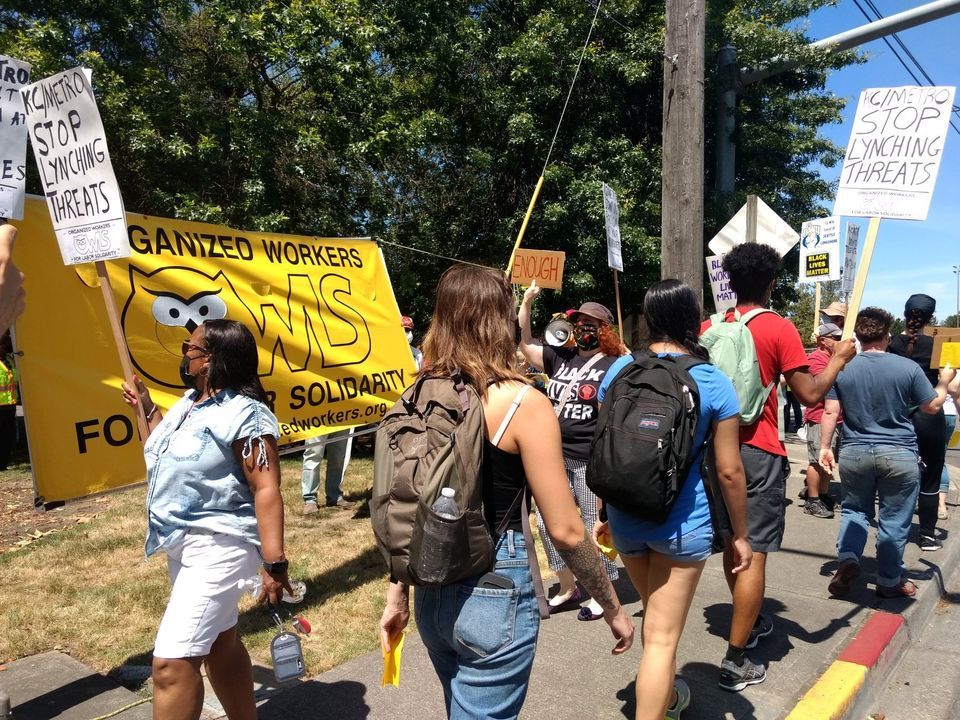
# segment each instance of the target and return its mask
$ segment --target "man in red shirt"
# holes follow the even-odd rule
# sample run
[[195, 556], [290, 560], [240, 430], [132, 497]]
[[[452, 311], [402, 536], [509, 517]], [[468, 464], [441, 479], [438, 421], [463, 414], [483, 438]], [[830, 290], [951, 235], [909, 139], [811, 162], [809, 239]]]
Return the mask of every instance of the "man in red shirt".
[[[772, 618], [759, 616], [765, 593], [766, 553], [779, 550], [784, 531], [786, 478], [789, 471], [786, 449], [779, 437], [777, 394], [770, 392], [761, 415], [754, 423], [740, 427], [741, 456], [747, 480], [749, 538], [754, 554], [750, 569], [733, 575], [735, 565], [732, 545], [727, 543], [724, 552], [724, 570], [733, 601], [733, 612], [727, 653], [721, 664], [720, 687], [734, 692], [765, 680], [765, 667], [750, 661], [745, 651], [756, 646], [759, 639], [773, 632]], [[815, 377], [809, 371], [807, 358], [798, 332], [793, 324], [771, 311], [754, 316], [747, 326], [755, 344], [762, 384], [773, 387], [782, 373], [796, 396], [804, 405], [812, 406], [821, 400], [846, 362], [856, 354], [853, 340], [836, 343], [833, 355], [821, 373]], [[780, 266], [780, 257], [772, 247], [757, 243], [746, 243], [738, 246], [724, 257], [723, 267], [738, 298], [737, 310], [741, 315], [768, 305]], [[711, 324], [708, 320], [701, 328], [701, 333]], [[726, 320], [733, 321], [732, 309]]]
[[[830, 473], [819, 464], [819, 451], [821, 443], [821, 421], [824, 411], [824, 402], [822, 401], [804, 411], [804, 423], [809, 463], [806, 472], [806, 485], [801, 496], [805, 501], [804, 512], [819, 518], [834, 518], [834, 503], [829, 494]], [[812, 375], [819, 375], [828, 364], [834, 342], [841, 339], [842, 328], [838, 327], [834, 322], [820, 324], [816, 332], [817, 348], [808, 355], [809, 371]], [[839, 434], [835, 430], [834, 437], [829, 443], [836, 456]]]

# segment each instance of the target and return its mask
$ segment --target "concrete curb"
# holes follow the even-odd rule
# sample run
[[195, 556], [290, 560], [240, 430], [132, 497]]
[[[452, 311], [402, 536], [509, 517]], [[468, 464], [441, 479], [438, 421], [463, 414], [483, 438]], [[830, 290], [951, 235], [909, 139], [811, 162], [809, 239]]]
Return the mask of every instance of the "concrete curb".
[[[921, 584], [914, 601], [897, 614], [880, 609], [873, 610], [854, 637], [790, 712], [785, 720], [850, 720], [869, 716], [873, 704], [893, 675], [910, 642], [911, 637], [919, 637], [942, 599], [946, 596], [948, 583], [957, 572], [957, 566], [960, 561], [960, 536], [945, 544], [942, 551], [932, 555], [921, 556], [919, 562], [930, 569], [920, 574], [907, 572], [911, 579], [934, 581]], [[956, 487], [956, 472], [950, 469], [952, 492]], [[953, 522], [947, 521], [940, 526], [949, 533]], [[892, 607], [903, 604], [902, 600], [885, 601]]]

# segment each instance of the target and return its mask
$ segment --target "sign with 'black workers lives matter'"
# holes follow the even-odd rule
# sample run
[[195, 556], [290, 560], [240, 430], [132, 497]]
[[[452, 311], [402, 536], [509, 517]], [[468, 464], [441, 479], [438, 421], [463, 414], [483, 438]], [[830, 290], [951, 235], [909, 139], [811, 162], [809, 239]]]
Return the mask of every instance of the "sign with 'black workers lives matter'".
[[919, 220], [926, 220], [941, 160], [956, 87], [906, 87], [866, 89], [861, 93], [846, 153], [833, 212], [834, 215]]
[[25, 184], [26, 136], [26, 120], [23, 110], [21, 88], [29, 83], [31, 65], [27, 63], [0, 54], [0, 218], [11, 219], [23, 219], [23, 213]]
[[29, 133], [47, 204], [64, 263], [69, 265], [130, 256], [123, 203], [108, 152], [105, 133], [90, 82], [89, 70], [75, 68], [33, 83], [22, 90], [24, 109], [27, 116]]

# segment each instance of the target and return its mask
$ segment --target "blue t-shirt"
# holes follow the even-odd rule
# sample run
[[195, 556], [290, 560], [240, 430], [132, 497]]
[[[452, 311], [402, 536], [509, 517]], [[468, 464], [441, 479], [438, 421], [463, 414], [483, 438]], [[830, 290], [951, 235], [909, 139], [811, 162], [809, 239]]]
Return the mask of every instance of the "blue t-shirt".
[[851, 360], [839, 375], [826, 397], [840, 402], [844, 418], [841, 436], [841, 446], [856, 445], [883, 445], [904, 447], [917, 450], [916, 432], [910, 417], [911, 408], [927, 403], [937, 395], [918, 364], [912, 360], [884, 352], [862, 352]]
[[[700, 527], [710, 521], [709, 505], [700, 470], [700, 461], [698, 457], [691, 467], [688, 476], [668, 517], [661, 525], [642, 520], [631, 514], [619, 511], [612, 505], [608, 505], [608, 514], [612, 527], [629, 523], [631, 537], [641, 537], [651, 540], [663, 540], [684, 535]], [[691, 369], [690, 374], [696, 382], [700, 397], [700, 414], [694, 437], [694, 445], [698, 453], [713, 422], [722, 420], [739, 415], [740, 409], [735, 391], [730, 380], [712, 364], [701, 364]], [[598, 391], [598, 400], [602, 403], [608, 388], [622, 369], [634, 360], [632, 356], [626, 356], [618, 359], [608, 371]], [[677, 357], [677, 352], [659, 355]]]

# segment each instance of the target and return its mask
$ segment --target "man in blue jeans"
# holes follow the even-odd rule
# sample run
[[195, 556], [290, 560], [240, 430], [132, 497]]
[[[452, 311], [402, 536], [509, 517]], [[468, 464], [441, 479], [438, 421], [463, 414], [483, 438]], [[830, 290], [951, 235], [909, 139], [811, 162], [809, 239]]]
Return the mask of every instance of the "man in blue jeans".
[[841, 405], [844, 417], [841, 439], [840, 473], [842, 506], [837, 548], [840, 564], [828, 586], [830, 595], [841, 598], [849, 593], [853, 581], [860, 573], [860, 558], [865, 546], [870, 522], [877, 513], [874, 505], [879, 501], [876, 542], [878, 570], [876, 593], [883, 598], [915, 596], [917, 589], [914, 583], [904, 578], [903, 555], [919, 490], [920, 472], [916, 435], [910, 417], [911, 410], [936, 414], [949, 394], [956, 396], [959, 386], [954, 369], [941, 370], [937, 387], [933, 388], [916, 362], [887, 352], [893, 316], [880, 308], [865, 308], [856, 318], [855, 333], [862, 346], [862, 353], [849, 362], [828, 393], [821, 424], [820, 465], [831, 472], [836, 464], [830, 444]]

